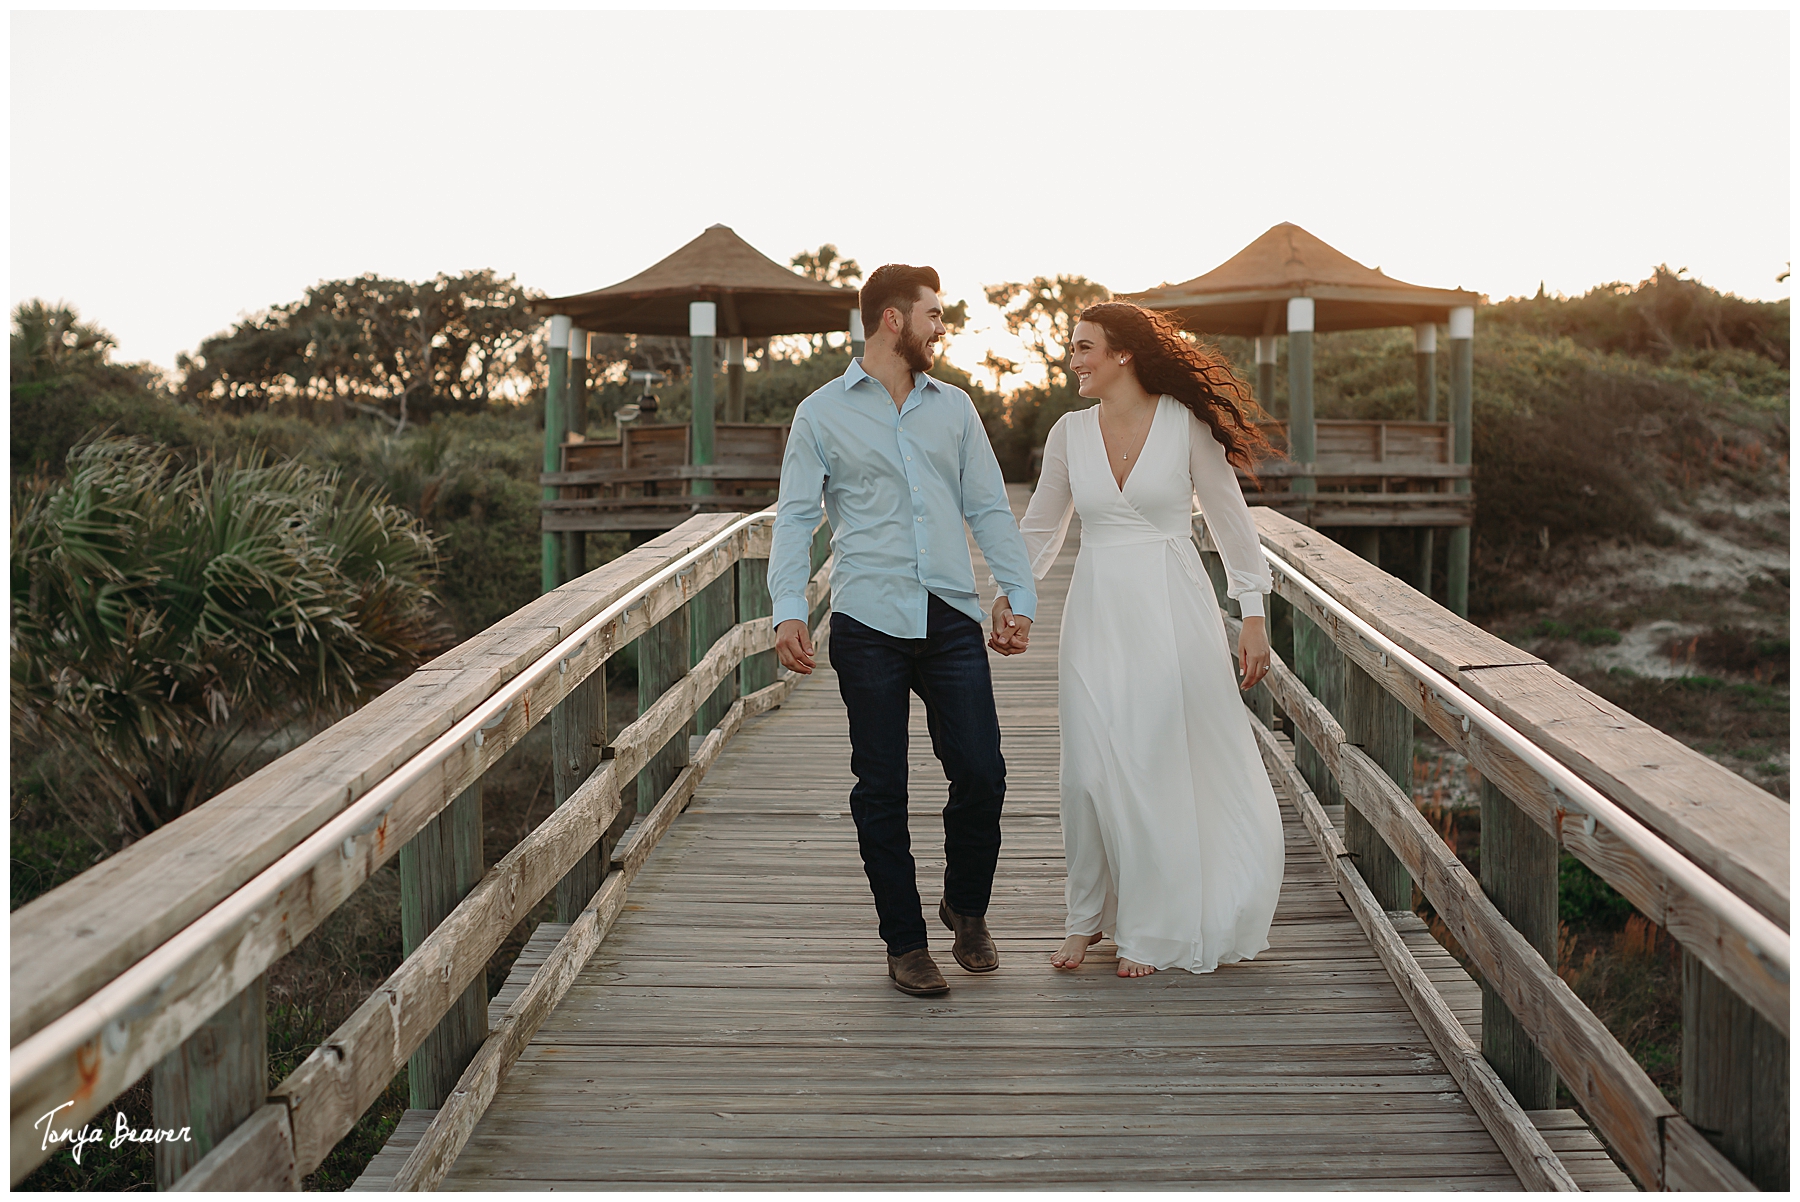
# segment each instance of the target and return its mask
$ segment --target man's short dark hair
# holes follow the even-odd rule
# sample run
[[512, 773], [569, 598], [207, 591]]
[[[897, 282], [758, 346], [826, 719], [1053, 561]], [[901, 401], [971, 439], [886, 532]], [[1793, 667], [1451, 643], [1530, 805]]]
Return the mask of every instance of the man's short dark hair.
[[929, 288], [935, 295], [941, 288], [938, 274], [932, 267], [920, 267], [901, 264], [888, 264], [877, 268], [860, 288], [859, 302], [866, 336], [880, 327], [883, 312], [888, 308], [896, 308], [909, 318], [921, 287]]

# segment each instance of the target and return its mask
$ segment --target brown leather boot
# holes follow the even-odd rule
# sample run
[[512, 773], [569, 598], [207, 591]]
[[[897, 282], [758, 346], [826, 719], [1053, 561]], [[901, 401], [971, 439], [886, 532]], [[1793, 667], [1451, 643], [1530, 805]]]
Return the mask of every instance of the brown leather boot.
[[941, 900], [939, 914], [942, 921], [955, 935], [952, 952], [957, 963], [967, 971], [973, 973], [986, 973], [998, 969], [997, 949], [987, 929], [984, 917], [969, 917], [958, 914], [949, 907], [946, 900]]
[[917, 996], [934, 996], [948, 993], [948, 985], [926, 948], [919, 948], [900, 956], [888, 955], [888, 970], [896, 989], [904, 993]]

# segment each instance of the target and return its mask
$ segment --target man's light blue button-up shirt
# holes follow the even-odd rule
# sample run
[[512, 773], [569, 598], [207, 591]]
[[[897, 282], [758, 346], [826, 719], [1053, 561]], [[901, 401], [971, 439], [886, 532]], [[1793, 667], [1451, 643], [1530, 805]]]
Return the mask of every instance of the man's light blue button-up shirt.
[[810, 574], [810, 538], [823, 506], [831, 527], [834, 558], [830, 578], [833, 608], [877, 630], [899, 638], [925, 638], [928, 595], [933, 594], [979, 623], [983, 618], [964, 529], [965, 520], [1015, 614], [1034, 619], [1036, 594], [1023, 540], [1008, 502], [1001, 472], [975, 407], [965, 392], [920, 372], [898, 411], [886, 388], [853, 359], [843, 376], [814, 392], [796, 409], [785, 452], [768, 574], [775, 623], [809, 617], [804, 591]]

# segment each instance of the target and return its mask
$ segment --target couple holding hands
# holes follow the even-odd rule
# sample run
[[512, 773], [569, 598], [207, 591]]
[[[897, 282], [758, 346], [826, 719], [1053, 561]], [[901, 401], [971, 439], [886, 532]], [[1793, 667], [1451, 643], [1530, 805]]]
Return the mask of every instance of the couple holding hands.
[[[1164, 316], [1116, 301], [1087, 307], [1073, 333], [1070, 368], [1093, 407], [1065, 414], [1048, 434], [1041, 476], [1023, 520], [1015, 523], [997, 461], [968, 394], [927, 375], [944, 328], [935, 270], [891, 264], [874, 271], [860, 292], [866, 353], [796, 410], [785, 453], [768, 575], [780, 662], [803, 674], [815, 667], [805, 597], [811, 532], [824, 508], [832, 529], [830, 653], [849, 721], [855, 780], [849, 802], [895, 988], [912, 995], [942, 995], [949, 987], [931, 956], [909, 841], [907, 776], [909, 693], [923, 699], [933, 748], [950, 782], [943, 816], [947, 865], [938, 917], [954, 933], [953, 956], [966, 972], [992, 972], [1000, 962], [985, 920], [998, 856], [1005, 773], [987, 653], [1027, 654], [1039, 580], [1057, 557], [1075, 513], [1083, 523], [1060, 639], [1061, 818], [1067, 866], [1065, 941], [1050, 963], [1071, 970], [1105, 933], [1116, 941], [1122, 978], [1176, 967], [1199, 973], [1264, 951], [1283, 875], [1283, 838], [1276, 801], [1241, 704], [1218, 606], [1191, 536], [1191, 503], [1197, 497], [1245, 619], [1236, 657], [1247, 689], [1267, 672], [1270, 656], [1262, 604], [1271, 581], [1231, 463], [1249, 464], [1269, 446], [1251, 420], [1248, 393], [1221, 357], [1184, 339]], [[983, 552], [998, 587], [987, 644], [963, 523]]]

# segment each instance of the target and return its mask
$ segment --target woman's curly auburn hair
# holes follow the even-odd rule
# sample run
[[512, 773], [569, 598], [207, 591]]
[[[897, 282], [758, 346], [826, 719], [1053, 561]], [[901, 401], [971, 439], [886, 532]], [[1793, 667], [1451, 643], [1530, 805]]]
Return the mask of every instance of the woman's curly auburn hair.
[[1188, 341], [1177, 322], [1166, 315], [1123, 302], [1112, 301], [1086, 306], [1077, 319], [1098, 325], [1105, 331], [1108, 350], [1128, 353], [1138, 381], [1147, 392], [1172, 396], [1206, 424], [1225, 450], [1229, 462], [1253, 474], [1257, 462], [1280, 454], [1254, 422], [1262, 412], [1248, 388], [1214, 347]]

